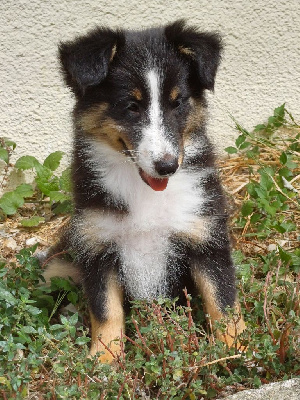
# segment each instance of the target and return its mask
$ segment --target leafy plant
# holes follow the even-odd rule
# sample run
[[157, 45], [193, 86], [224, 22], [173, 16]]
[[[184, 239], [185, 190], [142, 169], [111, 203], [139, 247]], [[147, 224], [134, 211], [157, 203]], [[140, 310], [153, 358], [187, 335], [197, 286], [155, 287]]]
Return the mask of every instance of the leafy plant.
[[[296, 231], [296, 216], [288, 212], [291, 206], [299, 210], [299, 198], [293, 183], [298, 179], [300, 155], [300, 147], [299, 142], [300, 136], [299, 129], [291, 129], [288, 134], [279, 132], [277, 128], [300, 128], [283, 104], [274, 110], [274, 115], [268, 119], [268, 123], [255, 126], [254, 132], [248, 132], [235, 121], [236, 127], [240, 134], [235, 142], [236, 147], [229, 147], [225, 149], [229, 154], [240, 153], [249, 162], [249, 182], [246, 187], [245, 199], [241, 208], [241, 214], [236, 221], [237, 226], [244, 229], [244, 236], [264, 238], [272, 236], [274, 232], [285, 233]], [[251, 232], [248, 230], [251, 225]]]
[[[50, 204], [54, 213], [64, 213], [72, 211], [71, 193], [71, 186], [69, 176], [70, 172], [69, 168], [65, 169], [59, 176], [55, 173], [59, 166], [64, 153], [60, 151], [56, 151], [52, 153], [41, 163], [33, 156], [23, 156], [18, 159], [14, 166], [10, 163], [10, 158], [13, 151], [16, 147], [15, 143], [9, 140], [0, 139], [0, 157], [5, 163], [2, 184], [4, 188], [9, 169], [13, 168], [22, 171], [30, 170], [34, 171], [34, 180], [33, 184], [28, 184], [24, 183], [18, 186], [13, 190], [4, 193], [0, 199], [0, 210], [5, 215], [13, 215], [28, 202], [40, 205], [46, 202]], [[22, 225], [26, 227], [31, 227], [39, 225], [39, 223], [44, 221], [43, 217], [35, 215], [31, 218], [21, 221]]]
[[2, 280], [0, 287], [1, 322], [0, 359], [0, 390], [5, 398], [25, 398], [34, 392], [46, 399], [59, 399], [63, 398], [82, 399], [116, 398], [123, 399], [155, 398], [164, 399], [196, 399], [203, 396], [208, 399], [218, 397], [224, 387], [239, 385], [257, 387], [262, 383], [299, 374], [296, 352], [296, 333], [299, 328], [299, 287], [287, 282], [275, 271], [274, 254], [260, 261], [261, 268], [267, 263], [269, 271], [264, 279], [253, 278], [253, 266], [259, 267], [257, 261], [248, 260], [241, 254], [236, 254], [241, 265], [241, 290], [247, 329], [241, 339], [248, 347], [246, 354], [240, 353], [237, 348], [228, 349], [216, 339], [210, 329], [210, 323], [202, 326], [194, 322], [190, 296], [186, 293], [186, 306], [177, 307], [174, 301], [161, 299], [152, 303], [138, 301], [133, 303], [133, 310], [127, 321], [127, 331], [122, 340], [124, 344], [120, 356], [116, 357], [113, 365], [99, 364], [96, 358], [86, 359], [90, 340], [84, 311], [59, 315], [63, 300], [75, 292], [68, 300], [80, 307], [82, 295], [70, 282], [60, 279], [53, 280], [51, 289], [41, 286], [41, 270], [33, 254], [36, 247], [20, 251], [17, 265], [1, 265], [0, 273]]
[[[57, 348], [57, 341], [67, 337], [64, 341], [69, 341], [74, 335], [74, 327], [78, 318], [77, 313], [68, 318], [61, 316], [61, 323], [56, 325], [50, 324], [50, 318], [58, 307], [57, 303], [61, 297], [73, 293], [69, 300], [74, 298], [74, 294], [79, 291], [70, 282], [62, 280], [58, 281], [50, 288], [41, 286], [42, 279], [42, 272], [37, 259], [32, 256], [37, 246], [21, 250], [17, 256], [18, 264], [6, 266], [4, 262], [0, 262], [0, 274], [1, 278], [0, 289], [0, 306], [1, 312], [0, 335], [0, 383], [2, 387], [2, 393], [15, 393], [17, 398], [24, 398], [27, 393], [27, 384], [32, 381], [32, 376], [38, 373], [47, 361], [48, 357], [53, 357], [54, 361]], [[50, 291], [59, 290], [56, 302]]]

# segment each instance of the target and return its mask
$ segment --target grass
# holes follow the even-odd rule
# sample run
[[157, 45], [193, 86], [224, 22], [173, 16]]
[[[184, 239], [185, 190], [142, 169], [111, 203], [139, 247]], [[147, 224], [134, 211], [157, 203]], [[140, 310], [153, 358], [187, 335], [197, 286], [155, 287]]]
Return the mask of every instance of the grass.
[[[247, 327], [240, 340], [248, 349], [242, 354], [237, 346], [229, 349], [214, 336], [209, 319], [202, 311], [200, 299], [192, 299], [186, 292], [186, 306], [177, 308], [172, 300], [160, 299], [152, 304], [134, 301], [122, 340], [124, 350], [112, 365], [101, 365], [94, 359], [87, 358], [89, 343], [89, 320], [82, 292], [70, 282], [60, 279], [53, 279], [51, 288], [39, 286], [42, 271], [34, 254], [37, 246], [22, 249], [14, 258], [12, 253], [0, 260], [0, 389], [3, 399], [178, 399], [219, 398], [227, 394], [275, 381], [288, 379], [299, 375], [299, 275], [300, 271], [299, 228], [299, 126], [283, 105], [275, 110], [268, 122], [248, 132], [235, 121], [238, 134], [235, 145], [227, 149], [228, 157], [220, 163], [221, 172], [228, 194], [230, 212], [233, 216], [230, 225], [234, 246], [234, 258], [237, 266], [238, 290]], [[40, 183], [36, 190], [33, 185], [26, 194], [23, 190], [21, 206], [10, 207], [9, 199], [3, 202], [2, 215], [4, 227], [24, 219], [24, 213], [29, 220], [34, 216], [39, 217], [46, 202], [50, 202], [52, 209], [69, 200], [67, 190], [68, 184], [52, 173], [60, 156], [56, 153], [41, 168], [31, 159]], [[51, 174], [54, 184], [51, 196], [41, 181], [43, 174]], [[34, 224], [21, 227], [25, 235], [38, 228]], [[4, 173], [11, 167], [8, 153], [2, 151], [6, 167]], [[7, 151], [13, 148], [12, 142], [2, 140], [2, 149]], [[27, 203], [35, 205], [25, 211]], [[39, 219], [38, 225], [48, 223]], [[232, 319], [236, 317], [228, 311]]]

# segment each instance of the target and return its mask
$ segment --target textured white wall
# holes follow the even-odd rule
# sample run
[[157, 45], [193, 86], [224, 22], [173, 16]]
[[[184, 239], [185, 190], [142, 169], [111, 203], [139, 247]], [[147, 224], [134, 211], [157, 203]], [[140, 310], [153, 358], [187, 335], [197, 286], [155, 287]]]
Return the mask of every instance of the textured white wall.
[[57, 43], [61, 40], [72, 39], [77, 33], [82, 33], [98, 24], [119, 27], [137, 28], [170, 22], [178, 18], [185, 18], [202, 29], [219, 31], [224, 35], [226, 46], [225, 56], [219, 72], [214, 96], [210, 95], [211, 113], [210, 133], [214, 136], [220, 148], [226, 147], [236, 136], [228, 113], [232, 113], [239, 122], [248, 128], [265, 120], [276, 106], [286, 102], [289, 110], [299, 118], [300, 82], [300, 0], [233, 0], [229, 1], [211, 0], [173, 0], [169, 1], [155, 0], [50, 0], [46, 1], [32, 0], [0, 0], [0, 87], [1, 91], [0, 110], [1, 125], [0, 136], [10, 137], [18, 143], [18, 154], [32, 154], [42, 159], [50, 152], [59, 149], [68, 151], [71, 140], [71, 120], [70, 115], [73, 99], [61, 80], [56, 59]]

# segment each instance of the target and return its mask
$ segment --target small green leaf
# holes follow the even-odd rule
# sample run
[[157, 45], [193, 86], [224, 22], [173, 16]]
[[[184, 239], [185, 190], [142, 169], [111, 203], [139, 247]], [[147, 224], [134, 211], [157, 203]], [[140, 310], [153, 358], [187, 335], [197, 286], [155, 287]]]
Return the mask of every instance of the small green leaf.
[[242, 150], [249, 147], [250, 145], [251, 147], [251, 143], [246, 141], [240, 145], [239, 149]]
[[3, 195], [0, 199], [0, 206], [4, 212], [4, 213], [8, 215], [12, 215], [16, 213], [17, 209], [22, 206], [23, 206], [24, 202], [24, 197], [19, 194], [15, 191], [11, 191], [13, 192], [8, 192]]
[[235, 144], [237, 148], [238, 146], [238, 149], [243, 142], [244, 144], [244, 142], [246, 139], [246, 135], [245, 133], [241, 135], [236, 139]]
[[279, 168], [278, 174], [279, 172], [279, 175], [284, 177], [287, 178], [292, 177], [293, 175], [293, 174], [289, 168], [285, 167], [284, 167], [280, 169]]
[[292, 161], [291, 157], [288, 157], [288, 159], [285, 165], [286, 165], [286, 167], [292, 170], [298, 167], [298, 164], [293, 161]]
[[247, 187], [247, 190], [251, 197], [256, 198], [257, 198], [257, 194], [256, 190], [257, 186], [254, 182], [250, 182], [246, 187]]
[[16, 143], [13, 141], [9, 139], [5, 139], [4, 141], [6, 146], [14, 148], [13, 149], [13, 151], [16, 147]]
[[253, 146], [250, 150], [246, 152], [247, 157], [251, 159], [255, 159], [260, 153], [260, 148], [257, 146]]
[[67, 279], [59, 277], [54, 277], [52, 278], [51, 279], [51, 289], [56, 290], [60, 290], [62, 289], [66, 291], [71, 291], [73, 288], [72, 284], [69, 279]]
[[90, 342], [91, 339], [87, 337], [86, 337], [82, 336], [84, 337], [79, 337], [75, 340], [75, 344], [76, 344], [80, 346], [85, 345], [85, 344]]
[[280, 160], [281, 164], [284, 164], [282, 165], [286, 164], [286, 163], [288, 159], [287, 154], [285, 152], [281, 152], [283, 153], [280, 155]]
[[39, 164], [36, 167], [37, 176], [36, 180], [38, 180], [48, 182], [51, 178], [53, 176], [53, 172], [48, 168], [43, 165]]
[[286, 231], [286, 229], [284, 228], [285, 227], [279, 224], [276, 224], [272, 227], [280, 233], [285, 233]]
[[228, 146], [230, 147], [225, 148], [225, 150], [228, 154], [232, 154], [237, 153], [238, 150], [236, 150], [238, 149], [232, 146]]
[[270, 205], [269, 200], [265, 199], [266, 198], [261, 198], [260, 201], [262, 209], [266, 212], [272, 216], [275, 216], [277, 211], [278, 211], [278, 208], [279, 207]]
[[60, 316], [61, 322], [63, 325], [68, 325], [69, 324], [68, 319], [66, 316], [62, 315]]
[[1, 147], [0, 148], [0, 159], [1, 159], [6, 163], [10, 162], [9, 161], [9, 154], [7, 150]]
[[256, 375], [253, 379], [253, 384], [255, 388], [259, 388], [261, 385], [261, 381], [259, 377], [257, 376]]
[[64, 154], [65, 153], [61, 151], [58, 151], [51, 153], [45, 160], [43, 164], [43, 165], [53, 171], [55, 171], [58, 167], [60, 164], [61, 159]]
[[259, 198], [262, 199], [266, 199], [268, 197], [268, 193], [266, 191], [263, 187], [258, 187], [260, 186], [256, 187], [255, 186], [255, 191]]
[[235, 142], [236, 146], [237, 147], [239, 148], [241, 144], [245, 142], [246, 136], [245, 134], [241, 134], [236, 140]]
[[298, 141], [294, 141], [289, 147], [292, 151], [300, 152], [300, 143]]
[[213, 388], [209, 388], [207, 389], [207, 393], [206, 395], [208, 399], [215, 398], [215, 396], [216, 396], [218, 392], [214, 389]]
[[291, 221], [286, 221], [288, 222], [282, 222], [281, 225], [286, 231], [286, 232], [290, 232], [298, 230], [297, 229], [297, 225]]
[[39, 164], [38, 160], [35, 157], [31, 156], [22, 156], [16, 161], [15, 166], [17, 168], [23, 170], [31, 169], [35, 168], [37, 164]]
[[40, 315], [38, 314], [42, 313], [42, 309], [41, 311], [39, 308], [32, 306], [28, 305], [27, 304], [26, 309], [30, 314], [35, 315]]
[[38, 176], [36, 179], [36, 182], [38, 187], [41, 191], [41, 192], [47, 196], [51, 195], [50, 194], [50, 192], [55, 192], [59, 191], [59, 182], [57, 177], [56, 176], [51, 179], [53, 180], [49, 181], [47, 180], [42, 177]]
[[283, 118], [285, 114], [285, 103], [283, 104], [277, 108], [274, 109], [274, 116], [279, 117], [283, 119]]
[[20, 184], [15, 190], [18, 194], [24, 198], [26, 197], [30, 197], [32, 196], [34, 192], [31, 185], [27, 184]]
[[70, 291], [67, 296], [67, 298], [71, 303], [75, 305], [76, 303], [77, 305], [78, 300], [78, 296], [76, 292]]
[[59, 180], [60, 189], [66, 192], [71, 192], [72, 188], [71, 179], [71, 170], [72, 169], [68, 168], [63, 171]]
[[50, 191], [49, 194], [50, 200], [54, 202], [62, 202], [64, 201], [69, 200], [69, 196], [63, 193], [64, 192], [56, 191]]
[[13, 191], [5, 193], [0, 199], [0, 206], [4, 212], [4, 213], [8, 215], [12, 215], [15, 214], [18, 208], [23, 206], [24, 202], [24, 197], [28, 197], [32, 196], [33, 192], [31, 185], [27, 184], [21, 184]]
[[241, 214], [245, 217], [249, 215], [253, 212], [253, 209], [254, 205], [252, 201], [246, 201], [243, 205], [241, 209]]
[[65, 372], [65, 368], [63, 364], [55, 363], [53, 365], [53, 369], [55, 373], [59, 375], [63, 375]]
[[274, 186], [274, 184], [270, 176], [269, 175], [266, 171], [259, 171], [261, 176], [260, 183], [261, 187], [268, 191]]
[[280, 246], [278, 246], [279, 256], [280, 254], [280, 258], [283, 262], [287, 262], [286, 263], [290, 261], [292, 257], [291, 254], [290, 254], [283, 250], [284, 249]]
[[250, 219], [251, 224], [254, 224], [259, 221], [262, 217], [262, 215], [258, 213], [256, 213], [252, 215]]
[[260, 125], [256, 125], [254, 129], [255, 132], [261, 131], [265, 129], [266, 129], [266, 125], [262, 124], [258, 124]]
[[62, 325], [60, 324], [54, 324], [49, 327], [50, 331], [57, 331], [62, 329]]
[[78, 321], [78, 313], [74, 313], [69, 319], [69, 323], [72, 325], [75, 325]]
[[35, 328], [31, 326], [23, 326], [22, 329], [23, 332], [25, 333], [32, 334], [30, 333], [35, 333], [37, 332]]
[[24, 219], [20, 221], [22, 226], [27, 227], [35, 227], [39, 225], [40, 223], [45, 221], [45, 219], [44, 217], [34, 216], [28, 219]]
[[18, 299], [15, 297], [13, 295], [10, 291], [8, 291], [6, 286], [1, 283], [0, 284], [0, 299], [5, 301], [7, 303], [14, 306], [14, 305], [18, 304]]
[[276, 116], [272, 116], [268, 118], [268, 124], [270, 124], [271, 125], [276, 123], [277, 121], [277, 117]]
[[53, 212], [55, 215], [62, 214], [68, 214], [73, 212], [73, 204], [71, 200], [66, 200], [58, 204], [53, 210]]

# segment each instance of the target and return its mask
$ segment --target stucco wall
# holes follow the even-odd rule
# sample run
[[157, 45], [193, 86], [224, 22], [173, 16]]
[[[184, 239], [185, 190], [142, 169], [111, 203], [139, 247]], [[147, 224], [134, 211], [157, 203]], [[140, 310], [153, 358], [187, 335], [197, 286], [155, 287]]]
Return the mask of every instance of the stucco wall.
[[221, 149], [236, 136], [228, 113], [233, 114], [247, 129], [266, 119], [274, 108], [284, 102], [296, 117], [300, 117], [300, 0], [279, 0], [233, 0], [229, 1], [211, 0], [173, 0], [169, 1], [155, 0], [50, 0], [46, 1], [32, 0], [2, 0], [0, 4], [0, 74], [1, 96], [0, 106], [1, 124], [0, 136], [13, 138], [18, 143], [18, 154], [32, 154], [42, 159], [50, 152], [58, 149], [68, 150], [71, 140], [71, 122], [70, 115], [73, 99], [62, 83], [56, 58], [57, 44], [60, 40], [71, 39], [74, 35], [84, 32], [98, 24], [134, 28], [169, 22], [179, 18], [184, 18], [204, 30], [215, 30], [223, 33], [226, 43], [226, 52], [219, 72], [214, 96], [209, 95], [211, 119], [209, 130]]

